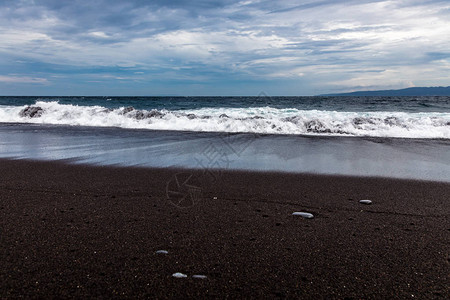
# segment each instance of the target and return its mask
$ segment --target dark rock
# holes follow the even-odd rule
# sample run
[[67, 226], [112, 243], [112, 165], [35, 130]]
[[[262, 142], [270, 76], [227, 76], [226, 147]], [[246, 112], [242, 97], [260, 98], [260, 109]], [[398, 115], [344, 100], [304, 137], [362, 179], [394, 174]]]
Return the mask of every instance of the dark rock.
[[322, 133], [331, 133], [331, 130], [327, 128], [326, 128], [324, 124], [317, 120], [310, 120], [312, 121], [305, 122], [305, 125], [307, 132]]
[[387, 125], [391, 126], [395, 125], [399, 125], [401, 123], [399, 119], [395, 117], [388, 117], [384, 119], [384, 123]]
[[160, 117], [164, 115], [164, 114], [160, 112], [157, 110], [153, 110], [149, 112], [148, 112], [146, 116], [148, 118], [156, 117]]
[[229, 116], [225, 114], [222, 114], [218, 117], [221, 118], [229, 118]]
[[358, 118], [354, 118], [352, 123], [355, 125], [360, 125], [364, 123], [365, 123], [365, 122], [364, 118], [356, 117]]
[[137, 120], [141, 120], [146, 118], [146, 115], [141, 111], [136, 111], [135, 116], [135, 117]]
[[37, 118], [41, 116], [43, 112], [43, 110], [41, 107], [37, 106], [29, 106], [25, 108], [18, 114], [22, 117], [24, 117]]
[[371, 124], [373, 125], [376, 124], [376, 121], [382, 121], [378, 118], [371, 118], [357, 117], [353, 119], [352, 122], [354, 125]]
[[131, 107], [127, 107], [122, 110], [122, 114], [125, 114], [130, 112], [134, 110], [134, 107], [130, 106]]
[[194, 114], [187, 114], [187, 118], [191, 120], [196, 118], [196, 115]]

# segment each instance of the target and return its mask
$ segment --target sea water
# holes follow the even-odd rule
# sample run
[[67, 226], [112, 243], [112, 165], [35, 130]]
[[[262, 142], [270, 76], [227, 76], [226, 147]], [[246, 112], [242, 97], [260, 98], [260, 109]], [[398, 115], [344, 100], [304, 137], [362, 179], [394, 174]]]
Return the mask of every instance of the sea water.
[[[0, 97], [0, 157], [54, 160], [67, 159], [76, 162], [105, 165], [117, 164], [126, 166], [171, 167], [201, 168], [206, 170], [229, 169], [241, 169], [369, 176], [381, 176], [450, 181], [450, 97], [271, 97], [261, 95], [257, 97]], [[32, 108], [35, 113], [27, 114]]]
[[[450, 97], [269, 97], [264, 95], [257, 97], [73, 97], [0, 97], [0, 122], [106, 127], [130, 128], [139, 129], [188, 131], [298, 135], [333, 136], [357, 136], [450, 139]], [[39, 117], [24, 116], [19, 113], [29, 106], [39, 109]]]

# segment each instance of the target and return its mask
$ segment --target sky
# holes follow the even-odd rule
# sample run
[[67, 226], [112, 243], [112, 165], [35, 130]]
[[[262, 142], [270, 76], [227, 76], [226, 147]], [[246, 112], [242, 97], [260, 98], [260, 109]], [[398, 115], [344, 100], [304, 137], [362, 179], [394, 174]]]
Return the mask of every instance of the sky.
[[268, 95], [312, 95], [363, 90], [396, 89], [417, 86], [450, 86], [450, 1], [424, 0], [373, 1], [367, 0], [261, 1], [202, 0], [196, 1], [126, 0], [0, 0], [0, 95], [47, 95], [156, 96], [161, 95], [202, 96], [210, 95], [227, 96], [241, 95], [256, 96], [263, 92]]

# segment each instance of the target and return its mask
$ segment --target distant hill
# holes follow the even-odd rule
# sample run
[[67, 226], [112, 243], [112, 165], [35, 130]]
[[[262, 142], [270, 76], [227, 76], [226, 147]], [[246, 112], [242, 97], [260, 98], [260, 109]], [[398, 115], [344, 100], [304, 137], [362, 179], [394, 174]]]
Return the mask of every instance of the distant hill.
[[347, 93], [328, 94], [320, 95], [321, 96], [450, 96], [450, 86], [446, 87], [414, 87], [402, 89], [394, 90], [389, 90], [367, 91], [359, 91]]

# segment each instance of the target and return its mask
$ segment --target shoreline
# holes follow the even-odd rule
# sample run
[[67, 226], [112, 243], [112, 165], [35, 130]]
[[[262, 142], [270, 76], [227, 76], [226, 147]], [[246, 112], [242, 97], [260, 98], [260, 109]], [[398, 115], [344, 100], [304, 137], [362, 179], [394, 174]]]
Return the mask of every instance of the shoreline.
[[286, 133], [265, 133], [246, 131], [205, 131], [165, 129], [137, 128], [130, 127], [110, 126], [86, 125], [60, 124], [56, 123], [10, 122], [0, 122], [0, 126], [38, 126], [51, 129], [54, 128], [71, 128], [99, 130], [106, 130], [110, 129], [117, 130], [141, 132], [168, 133], [172, 134], [211, 135], [244, 135], [260, 137], [271, 137], [290, 138], [292, 137], [318, 139], [359, 139], [378, 142], [391, 140], [398, 141], [410, 141], [425, 142], [429, 141], [434, 142], [441, 142], [450, 143], [450, 138], [434, 137], [430, 138], [424, 137], [385, 136], [365, 135], [357, 135], [333, 133], [294, 133], [290, 134]]
[[450, 154], [448, 150], [450, 142], [445, 140], [423, 140], [383, 138], [327, 137], [238, 134], [228, 135], [212, 133], [136, 130], [105, 128], [54, 126], [34, 126], [33, 125], [0, 126], [0, 157], [11, 157], [52, 161], [70, 159], [94, 165], [115, 165], [153, 167], [158, 168], [177, 167], [190, 169], [194, 168], [251, 170], [266, 172], [285, 172], [319, 174], [339, 174], [349, 176], [374, 176], [450, 182]]
[[[445, 298], [449, 291], [448, 283], [450, 243], [450, 222], [449, 183], [403, 179], [224, 170], [212, 177], [201, 170], [157, 168], [94, 166], [58, 162], [0, 159], [0, 242], [0, 261], [4, 262], [0, 274], [0, 297], [7, 297], [151, 297], [166, 298], [185, 297], [316, 298]], [[177, 191], [173, 184], [175, 178], [181, 182], [192, 174], [190, 183]], [[313, 220], [291, 215], [296, 211], [305, 211], [314, 214]], [[360, 199], [372, 199], [373, 205], [359, 204]], [[185, 273], [187, 278], [172, 278], [175, 272]], [[206, 279], [193, 278], [192, 275], [206, 275]], [[167, 250], [169, 254], [156, 254], [157, 250]]]
[[84, 168], [105, 169], [109, 169], [117, 171], [121, 169], [126, 170], [126, 169], [138, 171], [149, 171], [175, 174], [182, 173], [195, 174], [195, 176], [203, 179], [203, 183], [210, 184], [214, 179], [214, 174], [238, 174], [242, 176], [245, 174], [252, 174], [256, 176], [272, 175], [273, 176], [283, 176], [318, 177], [354, 180], [360, 179], [390, 181], [426, 183], [450, 185], [450, 181], [446, 180], [442, 180], [411, 178], [392, 177], [379, 175], [353, 175], [333, 173], [301, 172], [297, 172], [286, 170], [264, 170], [242, 169], [225, 168], [221, 169], [213, 169], [197, 167], [196, 168], [179, 166], [163, 167], [157, 167], [146, 165], [124, 165], [119, 163], [109, 164], [93, 163], [84, 161], [77, 158], [58, 159], [54, 160], [46, 159], [36, 159], [17, 157], [0, 157], [0, 164], [3, 162], [21, 162], [33, 164], [38, 163], [49, 164], [58, 166], [71, 166]]

